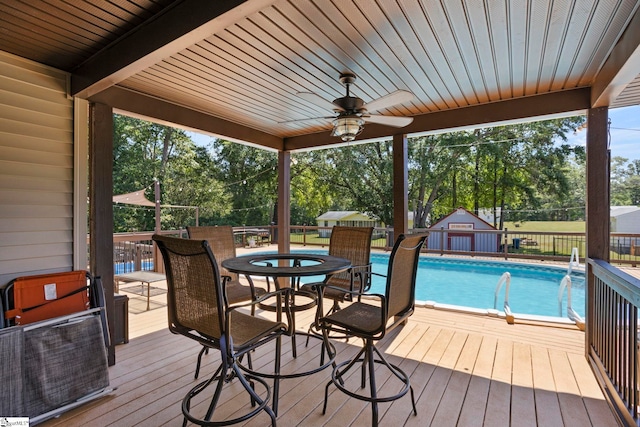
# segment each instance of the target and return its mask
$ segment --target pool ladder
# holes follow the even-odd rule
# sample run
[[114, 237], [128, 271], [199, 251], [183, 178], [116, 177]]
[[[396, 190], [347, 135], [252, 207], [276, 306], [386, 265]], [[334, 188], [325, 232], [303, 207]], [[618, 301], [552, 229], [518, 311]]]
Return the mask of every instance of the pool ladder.
[[585, 330], [585, 323], [581, 316], [573, 310], [572, 306], [571, 289], [571, 283], [572, 283], [570, 275], [566, 274], [561, 282], [558, 293], [558, 303], [559, 317], [562, 317], [562, 300], [565, 287], [567, 290], [567, 316], [571, 321], [575, 322], [576, 326], [581, 330]]
[[[576, 324], [577, 327], [581, 330], [585, 330], [585, 322], [579, 314], [573, 310], [571, 299], [571, 277], [567, 273], [562, 280], [558, 292], [558, 316], [562, 317], [563, 308], [562, 305], [562, 300], [565, 288], [567, 289], [567, 317]], [[507, 323], [511, 324], [515, 324], [515, 317], [511, 311], [508, 300], [509, 299], [509, 295], [511, 276], [509, 272], [505, 272], [500, 278], [496, 286], [494, 296], [494, 310], [497, 310], [498, 298], [502, 286], [505, 285], [505, 296], [503, 309]]]
[[571, 254], [567, 272], [566, 274], [569, 275], [571, 274], [574, 267], [580, 267], [579, 258], [578, 248], [574, 247]]
[[494, 296], [494, 310], [497, 310], [497, 306], [498, 296], [500, 292], [501, 288], [504, 283], [505, 287], [505, 293], [504, 304], [503, 308], [505, 315], [507, 323], [511, 324], [515, 324], [515, 319], [510, 309], [509, 302], [508, 303], [510, 284], [511, 280], [511, 276], [509, 272], [505, 272], [500, 278], [496, 286]]

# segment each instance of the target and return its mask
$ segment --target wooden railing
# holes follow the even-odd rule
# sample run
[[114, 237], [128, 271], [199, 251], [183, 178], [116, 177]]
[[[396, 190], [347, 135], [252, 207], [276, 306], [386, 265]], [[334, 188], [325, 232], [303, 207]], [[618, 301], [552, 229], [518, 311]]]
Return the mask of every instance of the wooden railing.
[[602, 260], [593, 259], [588, 261], [588, 297], [586, 339], [587, 355], [600, 385], [623, 425], [639, 425], [640, 401], [638, 355], [638, 308], [640, 304], [640, 281]]

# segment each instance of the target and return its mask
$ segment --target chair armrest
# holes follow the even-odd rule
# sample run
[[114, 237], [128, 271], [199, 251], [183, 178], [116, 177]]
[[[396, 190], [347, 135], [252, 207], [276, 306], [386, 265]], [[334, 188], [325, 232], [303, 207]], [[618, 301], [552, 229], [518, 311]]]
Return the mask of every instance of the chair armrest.
[[372, 263], [367, 263], [369, 264], [359, 265], [353, 265], [346, 271], [350, 271], [357, 270], [369, 271], [372, 265]]
[[378, 273], [371, 271], [365, 271], [361, 273], [372, 276], [376, 276], [386, 278], [388, 277], [384, 274]]
[[291, 288], [282, 288], [282, 289], [267, 293], [266, 293], [252, 301], [233, 304], [228, 306], [228, 310], [235, 310], [239, 308], [250, 307], [258, 304], [269, 298], [278, 296], [278, 294], [282, 294], [285, 296], [292, 291]]
[[[344, 288], [328, 285], [323, 282], [318, 282], [316, 283], [308, 284], [315, 290], [320, 293], [320, 297], [325, 289], [331, 289], [348, 294], [356, 296], [361, 296], [362, 294], [361, 292], [356, 290], [352, 291]], [[384, 300], [387, 298], [381, 294], [367, 294], [368, 297], [372, 297]]]
[[[234, 304], [227, 307], [226, 314], [226, 322], [229, 322], [229, 316], [231, 312], [239, 309], [254, 306], [258, 306], [259, 304], [267, 299], [280, 296], [284, 302], [284, 307], [283, 311], [287, 318], [288, 329], [293, 323], [292, 313], [290, 306], [290, 295], [293, 291], [293, 289], [288, 287], [282, 289], [267, 293], [250, 302]], [[230, 325], [227, 325], [227, 330], [229, 330]]]

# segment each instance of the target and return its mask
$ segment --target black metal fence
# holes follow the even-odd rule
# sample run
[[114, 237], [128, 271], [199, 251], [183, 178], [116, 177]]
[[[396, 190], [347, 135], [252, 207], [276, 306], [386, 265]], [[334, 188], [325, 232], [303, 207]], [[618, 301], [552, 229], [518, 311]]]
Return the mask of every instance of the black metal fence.
[[[584, 255], [586, 251], [586, 233], [572, 232], [527, 232], [504, 230], [478, 230], [416, 229], [409, 233], [426, 232], [430, 233], [422, 252], [443, 255], [457, 255], [505, 258], [537, 259], [543, 261], [558, 261], [565, 262], [574, 261], [584, 263]], [[151, 238], [152, 232], [144, 233], [122, 233], [114, 234], [114, 261], [116, 274], [142, 270], [154, 270], [153, 260], [154, 252]], [[640, 234], [612, 233], [610, 239], [610, 263], [615, 264], [636, 266], [640, 265]], [[277, 242], [277, 231], [275, 226], [252, 226], [250, 227], [234, 227], [234, 233], [237, 247], [258, 248]], [[294, 245], [328, 247], [330, 239], [331, 227], [306, 226], [290, 226], [290, 243]], [[390, 228], [376, 228], [371, 243], [373, 249], [391, 250], [395, 239], [394, 230]], [[186, 230], [170, 230], [163, 233], [186, 237]]]

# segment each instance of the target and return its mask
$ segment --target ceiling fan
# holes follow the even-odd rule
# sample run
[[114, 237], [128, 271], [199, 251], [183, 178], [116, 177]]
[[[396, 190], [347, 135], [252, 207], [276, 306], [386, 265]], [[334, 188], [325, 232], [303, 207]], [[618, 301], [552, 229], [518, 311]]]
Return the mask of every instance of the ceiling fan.
[[370, 111], [375, 111], [413, 100], [415, 96], [410, 92], [403, 90], [398, 90], [367, 103], [360, 98], [350, 95], [350, 85], [355, 81], [356, 77], [354, 73], [342, 73], [339, 80], [346, 88], [346, 95], [336, 99], [331, 102], [312, 92], [299, 92], [298, 96], [321, 107], [332, 110], [338, 115], [321, 118], [333, 119], [333, 127], [332, 136], [337, 136], [346, 142], [353, 141], [362, 130], [365, 122], [374, 123], [397, 127], [403, 127], [408, 125], [413, 121], [413, 117], [391, 116], [369, 114]]

